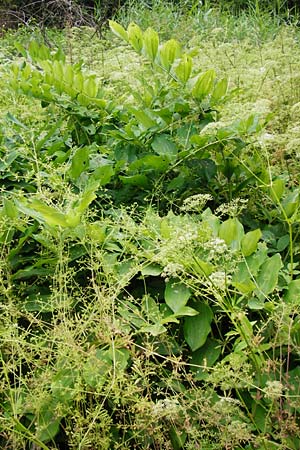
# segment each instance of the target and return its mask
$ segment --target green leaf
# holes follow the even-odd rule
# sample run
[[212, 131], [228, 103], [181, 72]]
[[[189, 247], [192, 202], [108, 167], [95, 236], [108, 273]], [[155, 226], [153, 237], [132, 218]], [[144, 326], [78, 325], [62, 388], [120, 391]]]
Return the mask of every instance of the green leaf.
[[281, 199], [285, 189], [285, 185], [284, 181], [280, 178], [276, 178], [272, 183], [271, 187], [270, 188], [270, 195], [272, 199], [274, 202], [278, 202]]
[[291, 218], [296, 211], [298, 210], [299, 204], [299, 189], [295, 189], [294, 191], [289, 193], [283, 200], [282, 203], [285, 213], [288, 218]]
[[282, 266], [283, 266], [280, 254], [278, 253], [267, 259], [261, 267], [256, 281], [258, 285], [259, 289], [257, 289], [257, 294], [259, 298], [265, 297], [273, 291], [277, 285], [279, 272]]
[[192, 94], [197, 100], [201, 100], [205, 98], [212, 90], [214, 85], [214, 81], [216, 76], [215, 70], [211, 69], [199, 76], [192, 90]]
[[171, 67], [175, 60], [181, 56], [181, 47], [177, 40], [171, 39], [163, 44], [160, 48], [159, 51], [160, 64], [168, 71], [169, 71]]
[[156, 153], [163, 157], [167, 157], [169, 161], [175, 162], [178, 153], [178, 149], [175, 143], [171, 140], [169, 135], [165, 134], [161, 134], [159, 135], [155, 135], [155, 136], [151, 144], [151, 146]]
[[129, 42], [128, 35], [127, 31], [121, 25], [116, 22], [112, 20], [109, 20], [109, 26], [113, 33], [116, 35], [120, 38], [127, 42]]
[[96, 169], [95, 170], [92, 175], [92, 179], [96, 180], [98, 181], [100, 186], [104, 186], [109, 183], [112, 177], [115, 173], [113, 168], [111, 164], [107, 164], [102, 166], [101, 166]]
[[236, 250], [240, 249], [241, 243], [244, 233], [243, 225], [239, 222], [237, 218], [230, 218], [232, 219], [228, 219], [220, 225], [219, 232], [219, 237], [225, 241], [225, 243], [233, 249]]
[[51, 207], [36, 199], [30, 203], [26, 204], [19, 201], [16, 204], [19, 210], [25, 214], [32, 217], [40, 222], [44, 222], [50, 226], [56, 226], [67, 227], [68, 225], [65, 214], [58, 212], [55, 208]]
[[284, 300], [288, 303], [292, 304], [296, 306], [300, 305], [300, 279], [295, 279], [297, 280], [293, 280], [289, 283], [287, 291], [284, 296]]
[[71, 178], [76, 179], [80, 176], [82, 172], [89, 169], [89, 163], [90, 147], [86, 146], [76, 150], [75, 154], [73, 155], [71, 163], [70, 174]]
[[53, 397], [61, 402], [66, 404], [73, 400], [76, 394], [76, 389], [75, 391], [74, 387], [77, 377], [77, 371], [72, 369], [66, 368], [68, 369], [59, 369], [57, 373], [53, 376], [51, 384], [51, 389]]
[[185, 54], [184, 54], [174, 69], [175, 75], [177, 76], [178, 80], [185, 84], [189, 79], [191, 75], [192, 69], [192, 59], [189, 55]]
[[139, 110], [135, 108], [129, 108], [129, 111], [132, 112], [138, 121], [142, 126], [145, 130], [147, 130], [157, 125], [155, 121], [143, 110]]
[[206, 369], [212, 367], [213, 365], [218, 359], [221, 353], [221, 347], [217, 341], [212, 339], [208, 338], [203, 346], [194, 352], [192, 356], [191, 364], [202, 366], [203, 367], [195, 367], [191, 366], [191, 371], [195, 373], [195, 379], [200, 380], [206, 380], [208, 373]]
[[158, 276], [161, 274], [162, 270], [161, 266], [160, 266], [156, 264], [150, 264], [141, 269], [141, 274], [144, 276]]
[[190, 289], [182, 283], [173, 281], [168, 281], [166, 285], [164, 297], [166, 303], [175, 314], [182, 308], [186, 305], [191, 295]]
[[159, 37], [157, 32], [151, 28], [149, 28], [144, 32], [143, 39], [144, 47], [144, 51], [147, 57], [148, 57], [153, 63], [155, 59], [158, 51], [159, 41]]
[[140, 174], [136, 174], [138, 175], [126, 176], [121, 176], [119, 177], [123, 184], [127, 185], [138, 186], [144, 188], [148, 188], [149, 186], [149, 181], [146, 175]]
[[185, 318], [184, 325], [184, 336], [187, 343], [193, 352], [195, 351], [204, 345], [206, 341], [207, 337], [211, 330], [211, 322], [213, 318], [213, 314], [211, 308], [207, 304], [203, 303], [197, 304], [192, 306], [200, 313], [197, 316]]
[[92, 98], [97, 96], [98, 88], [97, 84], [94, 78], [91, 77], [84, 81], [83, 88], [83, 93]]
[[138, 25], [134, 23], [130, 23], [127, 30], [128, 37], [128, 41], [137, 52], [140, 53], [143, 47], [143, 35], [142, 31]]
[[212, 93], [212, 100], [216, 102], [217, 102], [223, 98], [226, 94], [228, 89], [228, 79], [226, 78], [224, 78], [219, 81], [216, 84]]
[[242, 252], [245, 257], [249, 256], [257, 250], [258, 241], [259, 241], [262, 235], [261, 231], [260, 229], [256, 229], [247, 233], [247, 234], [243, 236], [241, 244], [241, 248]]
[[192, 308], [187, 306], [184, 306], [179, 309], [178, 309], [174, 315], [176, 318], [186, 316], [193, 316], [198, 315], [198, 311]]

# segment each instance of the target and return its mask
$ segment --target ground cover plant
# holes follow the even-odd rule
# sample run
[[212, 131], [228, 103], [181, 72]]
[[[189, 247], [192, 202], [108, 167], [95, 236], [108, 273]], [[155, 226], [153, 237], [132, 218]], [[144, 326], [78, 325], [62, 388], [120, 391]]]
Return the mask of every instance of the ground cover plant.
[[[270, 22], [267, 30], [257, 17], [242, 15], [238, 21], [207, 7], [183, 16], [173, 4], [166, 7], [183, 30], [190, 29], [183, 43], [167, 30], [158, 33], [152, 25], [164, 20], [162, 5], [158, 2], [151, 12], [142, 3], [140, 25], [135, 7], [111, 23], [106, 42], [97, 38], [91, 30], [67, 30], [68, 38], [54, 36], [52, 49], [44, 44], [37, 33], [31, 41], [22, 30], [15, 46], [8, 34], [1, 53], [2, 108], [0, 135], [1, 207], [1, 284], [1, 403], [0, 432], [2, 448], [11, 449], [169, 449], [299, 449], [300, 370], [299, 273], [298, 103], [297, 77], [295, 53], [300, 41], [296, 27]], [[80, 61], [78, 39], [89, 44], [84, 60]]]

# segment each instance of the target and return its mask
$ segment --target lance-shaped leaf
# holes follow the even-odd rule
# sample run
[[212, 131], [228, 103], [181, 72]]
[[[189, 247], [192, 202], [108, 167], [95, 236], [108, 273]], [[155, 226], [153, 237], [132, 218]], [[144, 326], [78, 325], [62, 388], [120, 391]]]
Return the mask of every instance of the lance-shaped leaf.
[[139, 26], [138, 25], [134, 23], [130, 23], [127, 30], [129, 43], [130, 43], [135, 50], [140, 54], [143, 47], [143, 33]]
[[144, 51], [147, 57], [148, 57], [153, 63], [155, 59], [158, 51], [159, 41], [159, 37], [157, 32], [151, 28], [148, 28], [144, 33], [143, 37], [144, 47]]
[[262, 265], [257, 278], [257, 286], [258, 284], [257, 294], [259, 298], [265, 298], [268, 294], [272, 293], [277, 285], [279, 272], [282, 266], [283, 266], [280, 254], [276, 252], [276, 254], [266, 260], [263, 265]]
[[214, 81], [216, 76], [215, 70], [211, 69], [199, 76], [192, 90], [192, 94], [196, 99], [201, 100], [205, 98], [212, 90], [214, 85]]
[[161, 66], [168, 71], [169, 71], [171, 67], [175, 60], [181, 56], [181, 47], [177, 40], [171, 39], [166, 42], [160, 47], [159, 52], [159, 57]]
[[129, 42], [128, 35], [127, 31], [119, 24], [116, 22], [112, 20], [109, 20], [109, 25], [112, 32], [120, 38], [126, 41], [127, 42]]
[[191, 305], [200, 313], [198, 315], [191, 317], [186, 317], [184, 323], [184, 336], [187, 343], [193, 352], [195, 351], [204, 345], [206, 341], [207, 337], [211, 330], [211, 322], [213, 318], [213, 314], [211, 308], [207, 304], [203, 303], [200, 303]]
[[185, 54], [184, 54], [181, 59], [178, 63], [174, 70], [175, 74], [179, 80], [180, 81], [185, 84], [189, 79], [191, 74], [192, 68], [192, 59], [189, 55]]
[[262, 235], [262, 233], [260, 229], [256, 229], [256, 230], [251, 231], [244, 235], [241, 242], [241, 249], [244, 256], [246, 257], [250, 255], [256, 251], [257, 249], [258, 242]]
[[219, 81], [216, 84], [212, 93], [212, 100], [216, 102], [217, 102], [223, 98], [226, 94], [228, 89], [228, 79], [226, 78], [224, 78]]
[[23, 213], [39, 221], [40, 222], [45, 223], [50, 226], [56, 226], [67, 227], [68, 225], [66, 215], [56, 210], [55, 208], [51, 207], [36, 199], [29, 203], [17, 201], [16, 204], [19, 210]]

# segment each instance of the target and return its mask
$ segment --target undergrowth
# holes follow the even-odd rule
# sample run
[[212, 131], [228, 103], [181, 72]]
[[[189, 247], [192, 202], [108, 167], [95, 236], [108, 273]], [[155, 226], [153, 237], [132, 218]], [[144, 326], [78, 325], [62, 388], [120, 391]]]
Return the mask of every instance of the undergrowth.
[[[28, 43], [23, 30], [13, 50], [13, 35], [7, 35], [1, 56], [2, 111], [0, 135], [1, 207], [0, 213], [1, 387], [0, 443], [3, 449], [225, 449], [298, 449], [300, 444], [299, 421], [299, 330], [299, 200], [297, 146], [298, 94], [295, 51], [299, 36], [296, 28], [273, 21], [266, 26], [256, 17], [242, 14], [238, 21], [212, 8], [190, 8], [182, 15], [178, 7], [153, 1], [152, 13], [144, 1], [138, 10], [134, 3], [125, 18], [119, 11], [121, 24], [112, 20], [105, 40], [98, 39], [90, 29], [67, 29], [67, 38], [53, 35], [52, 49], [44, 45], [38, 35]], [[187, 32], [184, 45], [172, 38]], [[80, 46], [87, 46], [83, 61], [79, 61]], [[169, 29], [166, 25], [167, 14], [173, 18]], [[255, 28], [255, 42], [249, 38]]]

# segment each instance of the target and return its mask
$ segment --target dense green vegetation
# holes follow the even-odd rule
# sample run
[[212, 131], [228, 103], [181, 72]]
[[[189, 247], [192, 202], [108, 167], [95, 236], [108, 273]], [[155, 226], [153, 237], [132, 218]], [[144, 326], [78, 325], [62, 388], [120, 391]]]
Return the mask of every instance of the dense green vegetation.
[[299, 158], [300, 146], [299, 33], [296, 13], [290, 18], [288, 3], [274, 2], [273, 16], [256, 6], [233, 16], [207, 1], [201, 8], [196, 2], [169, 3], [154, 1], [127, 4], [127, 8], [121, 8], [101, 40], [91, 28], [69, 28], [59, 32], [48, 29], [46, 37], [34, 28], [5, 33], [0, 52], [0, 192], [0, 305], [1, 309], [0, 342], [0, 446], [5, 449], [200, 449], [297, 450], [300, 446], [300, 401]]

